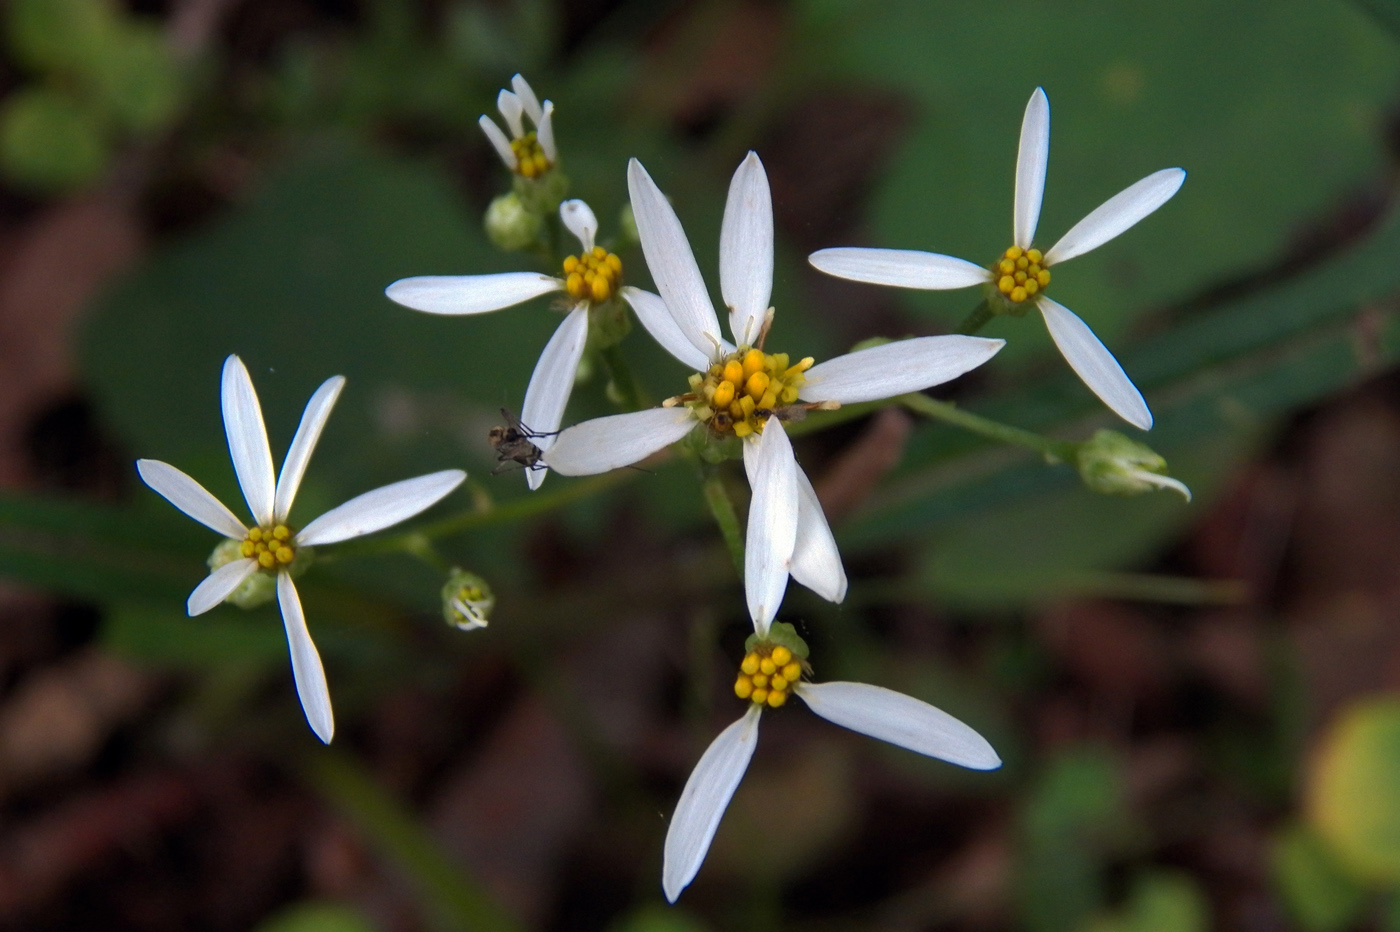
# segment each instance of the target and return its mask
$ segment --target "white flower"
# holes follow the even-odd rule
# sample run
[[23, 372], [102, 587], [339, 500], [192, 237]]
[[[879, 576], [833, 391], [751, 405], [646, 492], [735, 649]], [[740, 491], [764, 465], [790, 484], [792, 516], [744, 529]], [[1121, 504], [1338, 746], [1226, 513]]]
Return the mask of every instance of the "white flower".
[[757, 154], [750, 152], [732, 178], [723, 218], [720, 247], [720, 284], [735, 345], [725, 340], [684, 230], [669, 203], [637, 159], [629, 162], [629, 192], [643, 251], [660, 296], [629, 286], [621, 292], [651, 335], [677, 359], [698, 372], [690, 378], [691, 390], [659, 408], [595, 419], [565, 429], [543, 457], [550, 467], [566, 475], [588, 475], [630, 465], [685, 436], [701, 422], [715, 435], [743, 437], [743, 457], [753, 492], [748, 521], [745, 580], [751, 614], [760, 633], [767, 631], [790, 576], [828, 600], [840, 602], [846, 592], [846, 577], [832, 535], [809, 480], [794, 459], [782, 420], [803, 416], [807, 409], [882, 399], [943, 383], [985, 362], [1005, 344], [1000, 340], [961, 336], [924, 337], [895, 342], [845, 355], [814, 366], [811, 357], [793, 363], [786, 354], [765, 353], [761, 348], [768, 327], [773, 266], [773, 215], [767, 176]]
[[[402, 279], [389, 285], [385, 293], [393, 301], [415, 310], [442, 315], [470, 315], [500, 310], [549, 293], [564, 291], [575, 304], [543, 350], [530, 379], [519, 419], [538, 449], [548, 450], [561, 423], [588, 336], [588, 310], [591, 304], [612, 299], [617, 293], [623, 271], [620, 259], [595, 243], [598, 226], [594, 213], [584, 201], [575, 199], [560, 203], [561, 221], [581, 242], [581, 254], [565, 258], [560, 277], [533, 272], [517, 272], [459, 276], [422, 276]], [[548, 471], [541, 466], [525, 468], [530, 489], [538, 489]]]
[[311, 728], [323, 742], [330, 743], [334, 728], [330, 699], [320, 658], [309, 634], [289, 568], [299, 548], [336, 543], [378, 531], [417, 515], [450, 493], [467, 477], [461, 470], [447, 470], [387, 485], [354, 498], [294, 531], [286, 521], [313, 450], [345, 380], [339, 375], [324, 382], [309, 400], [278, 477], [274, 478], [273, 462], [258, 399], [247, 370], [238, 357], [228, 356], [222, 372], [222, 406], [225, 430], [237, 479], [254, 519], [254, 527], [245, 527], [226, 506], [186, 473], [161, 461], [140, 459], [135, 466], [144, 482], [189, 516], [241, 545], [241, 556], [216, 568], [188, 597], [187, 610], [190, 617], [201, 614], [220, 604], [256, 572], [275, 573], [277, 595], [288, 639], [296, 688]]
[[[805, 662], [806, 647], [788, 625], [774, 625], [773, 640], [752, 639], [735, 684], [735, 694], [751, 703], [745, 715], [721, 732], [701, 757], [686, 783], [668, 829], [664, 847], [663, 888], [667, 899], [673, 903], [699, 870], [727, 806], [747, 768], [756, 745], [759, 720], [763, 709], [784, 706], [790, 693], [800, 698], [818, 715], [844, 727], [934, 758], [977, 770], [998, 768], [1002, 761], [988, 742], [967, 724], [922, 701], [882, 687], [851, 682], [809, 683], [800, 678], [810, 671]], [[800, 813], [784, 813], [774, 820], [773, 830], [782, 831], [783, 819], [800, 817]]]
[[1050, 267], [1084, 254], [1121, 234], [1167, 202], [1183, 184], [1186, 173], [1178, 167], [1157, 171], [1115, 195], [1073, 226], [1054, 246], [1044, 253], [1032, 248], [1041, 206], [1048, 158], [1049, 106], [1043, 90], [1037, 88], [1028, 103], [1023, 120], [1016, 172], [1012, 246], [1001, 255], [990, 269], [954, 257], [913, 250], [854, 248], [823, 249], [808, 257], [812, 265], [826, 273], [861, 282], [925, 290], [957, 289], [981, 284], [994, 286], [1001, 300], [1017, 305], [1029, 300], [1037, 305], [1058, 348], [1081, 379], [1107, 406], [1126, 421], [1143, 430], [1152, 428], [1152, 416], [1143, 398], [1111, 353], [1077, 315], [1042, 293], [1050, 281]]
[[[541, 103], [529, 85], [519, 73], [512, 78], [513, 91], [501, 89], [497, 99], [497, 106], [511, 133], [510, 139], [489, 116], [483, 114], [479, 119], [479, 124], [507, 168], [527, 178], [537, 178], [551, 169], [558, 159], [552, 124], [553, 104], [547, 100]], [[536, 129], [526, 131], [522, 117], [528, 117]]]

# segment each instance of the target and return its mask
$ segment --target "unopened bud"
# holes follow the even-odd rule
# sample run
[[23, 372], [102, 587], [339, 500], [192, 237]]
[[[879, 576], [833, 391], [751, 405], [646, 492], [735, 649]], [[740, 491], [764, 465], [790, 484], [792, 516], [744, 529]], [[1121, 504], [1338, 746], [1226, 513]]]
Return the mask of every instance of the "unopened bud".
[[443, 615], [447, 623], [465, 632], [486, 627], [489, 622], [489, 615], [495, 604], [495, 598], [489, 586], [483, 578], [471, 572], [458, 569], [453, 571], [442, 590]]
[[[244, 609], [254, 609], [270, 602], [275, 598], [276, 578], [269, 572], [255, 571], [224, 600]], [[217, 545], [207, 560], [207, 564], [212, 571], [237, 560], [247, 559], [241, 551], [242, 541], [227, 539]]]
[[1180, 493], [1188, 502], [1192, 498], [1188, 486], [1166, 474], [1167, 464], [1164, 458], [1150, 448], [1115, 431], [1100, 430], [1089, 440], [1080, 445], [1077, 455], [1077, 465], [1082, 479], [1091, 490], [1104, 494], [1133, 495], [1160, 489], [1170, 489]]
[[509, 193], [493, 199], [484, 217], [484, 226], [488, 237], [495, 246], [507, 251], [516, 251], [528, 248], [538, 242], [543, 226], [543, 219], [539, 214], [529, 211], [516, 193]]

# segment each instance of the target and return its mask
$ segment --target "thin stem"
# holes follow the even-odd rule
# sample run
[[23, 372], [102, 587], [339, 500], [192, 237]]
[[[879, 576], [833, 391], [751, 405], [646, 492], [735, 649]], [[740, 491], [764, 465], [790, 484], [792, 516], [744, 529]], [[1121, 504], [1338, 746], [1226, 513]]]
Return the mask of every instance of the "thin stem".
[[702, 477], [704, 497], [715, 519], [730, 555], [741, 578], [743, 578], [745, 563], [745, 552], [744, 533], [722, 477], [718, 471], [702, 469]]
[[600, 355], [608, 371], [610, 380], [620, 396], [623, 406], [630, 411], [638, 411], [650, 406], [644, 397], [617, 344], [601, 349]]
[[1035, 450], [1053, 461], [1074, 462], [1079, 445], [1074, 443], [1055, 440], [1033, 432], [1001, 423], [963, 410], [951, 403], [937, 400], [920, 393], [910, 393], [899, 397], [898, 401], [910, 410], [927, 417], [946, 422], [987, 438]]
[[987, 299], [983, 299], [968, 315], [955, 331], [957, 334], [968, 335], [975, 334], [985, 326], [995, 315], [990, 303]]

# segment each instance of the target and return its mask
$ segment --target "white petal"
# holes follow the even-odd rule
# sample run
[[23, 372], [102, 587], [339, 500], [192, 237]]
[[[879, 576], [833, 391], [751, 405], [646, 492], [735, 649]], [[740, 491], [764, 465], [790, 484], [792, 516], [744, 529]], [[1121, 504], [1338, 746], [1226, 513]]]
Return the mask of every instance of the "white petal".
[[595, 214], [585, 202], [579, 199], [571, 199], [560, 203], [560, 216], [565, 226], [580, 242], [584, 252], [590, 252], [594, 247], [598, 224]]
[[689, 342], [709, 358], [713, 356], [721, 338], [719, 326], [707, 291], [684, 231], [673, 209], [639, 161], [634, 158], [629, 162], [628, 179], [630, 197], [645, 259], [658, 290], [679, 328]]
[[1178, 167], [1159, 171], [1143, 179], [1109, 199], [1072, 227], [1045, 255], [1045, 264], [1049, 266], [1063, 262], [1088, 252], [1116, 237], [1155, 211], [1177, 193], [1185, 179], [1185, 172]]
[[429, 313], [449, 315], [477, 314], [503, 309], [552, 292], [562, 290], [565, 284], [559, 279], [536, 272], [510, 272], [505, 273], [459, 276], [420, 276], [398, 280], [386, 288], [385, 293], [391, 300], [409, 308]]
[[143, 459], [136, 462], [139, 475], [145, 483], [187, 515], [213, 530], [231, 539], [242, 540], [248, 529], [216, 498], [195, 480], [175, 467], [160, 461]]
[[547, 99], [544, 103], [542, 116], [537, 124], [537, 141], [549, 162], [553, 165], [558, 159], [558, 154], [552, 120], [554, 109], [553, 103]]
[[542, 111], [541, 105], [537, 96], [531, 87], [521, 74], [518, 73], [511, 78], [512, 87], [527, 115], [538, 125], [541, 119]]
[[849, 404], [886, 398], [940, 384], [963, 374], [987, 361], [1004, 346], [1004, 340], [958, 335], [913, 338], [880, 345], [837, 357], [814, 366], [806, 374], [806, 382], [798, 393], [803, 400], [812, 402], [831, 401]]
[[258, 561], [251, 559], [237, 559], [214, 570], [192, 592], [187, 600], [187, 614], [192, 617], [203, 614], [222, 602], [258, 569]]
[[818, 498], [808, 478], [799, 465], [796, 474], [799, 495], [796, 540], [790, 568], [792, 578], [828, 601], [839, 603], [844, 600], [848, 583], [839, 552]]
[[748, 605], [756, 631], [761, 635], [766, 633], [781, 604], [786, 587], [797, 534], [799, 503], [796, 461], [781, 421], [770, 417], [760, 437], [744, 441], [745, 468], [751, 477], [752, 493], [747, 524], [745, 558], [745, 586]]
[[547, 465], [561, 474], [575, 476], [598, 474], [634, 464], [687, 435], [698, 423], [687, 408], [679, 406], [670, 408], [656, 408], [593, 419], [576, 425], [561, 432], [544, 456]]
[[503, 89], [498, 93], [497, 104], [498, 109], [506, 121], [513, 137], [517, 139], [523, 136], [524, 130], [522, 119], [523, 105], [521, 100], [516, 94]]
[[335, 376], [323, 383], [309, 400], [280, 472], [276, 488], [274, 508], [274, 519], [278, 522], [286, 521], [307, 465], [328, 417], [345, 383], [344, 376]]
[[1037, 88], [1029, 100], [1023, 118], [1016, 171], [1013, 230], [1015, 244], [1023, 249], [1029, 249], [1033, 241], [1040, 214], [1047, 169], [1049, 137], [1049, 112], [1048, 101], [1042, 89]]
[[820, 271], [838, 277], [867, 283], [923, 290], [951, 290], [983, 284], [992, 279], [988, 269], [962, 259], [924, 251], [851, 247], [822, 249], [809, 255], [809, 263]]
[[235, 354], [225, 360], [222, 379], [222, 407], [225, 430], [236, 475], [256, 523], [262, 527], [272, 522], [275, 484], [271, 454], [258, 399], [245, 366]]
[[477, 122], [507, 168], [514, 172], [518, 166], [518, 159], [510, 144], [510, 141], [496, 123], [487, 116], [482, 114]]
[[756, 745], [761, 708], [755, 705], [740, 719], [729, 726], [712, 742], [696, 765], [687, 781], [670, 823], [665, 841], [663, 863], [663, 889], [669, 902], [673, 903], [694, 878], [702, 864], [723, 815], [752, 758]]
[[770, 188], [764, 167], [755, 152], [750, 151], [733, 176], [729, 189], [722, 224], [719, 262], [722, 297], [729, 309], [731, 333], [736, 344], [752, 346], [757, 337], [770, 303], [774, 257], [773, 215]]
[[844, 727], [925, 755], [977, 770], [995, 769], [1001, 765], [1001, 760], [989, 743], [973, 729], [952, 716], [922, 701], [895, 691], [872, 685], [848, 682], [834, 682], [821, 684], [801, 683], [794, 690], [817, 715]]
[[710, 355], [697, 349], [680, 330], [660, 296], [633, 286], [624, 286], [620, 293], [633, 309], [642, 325], [660, 345], [686, 366], [702, 373], [710, 364]]
[[384, 529], [414, 516], [435, 504], [456, 488], [467, 476], [462, 470], [450, 469], [401, 481], [368, 492], [354, 498], [315, 519], [296, 535], [296, 545], [318, 545], [335, 543]]
[[1154, 420], [1142, 396], [1113, 356], [1085, 323], [1069, 309], [1042, 295], [1037, 301], [1050, 333], [1065, 359], [1088, 387], [1112, 410], [1129, 423], [1143, 430], [1149, 430]]
[[1172, 477], [1142, 470], [1131, 470], [1129, 474], [1141, 481], [1159, 488], [1168, 489], [1175, 491], [1182, 495], [1187, 502], [1191, 501], [1192, 495], [1188, 487], [1180, 481]]
[[[562, 322], [544, 349], [534, 369], [526, 391], [520, 419], [521, 423], [536, 435], [532, 441], [541, 450], [547, 450], [554, 442], [554, 433], [558, 431], [574, 384], [578, 367], [588, 336], [588, 305], [578, 305]], [[547, 474], [546, 468], [525, 469], [528, 486], [533, 490], [538, 488]]]
[[296, 688], [309, 725], [323, 743], [329, 744], [334, 734], [334, 723], [327, 683], [319, 654], [309, 634], [299, 598], [289, 572], [278, 572], [277, 593], [286, 632]]

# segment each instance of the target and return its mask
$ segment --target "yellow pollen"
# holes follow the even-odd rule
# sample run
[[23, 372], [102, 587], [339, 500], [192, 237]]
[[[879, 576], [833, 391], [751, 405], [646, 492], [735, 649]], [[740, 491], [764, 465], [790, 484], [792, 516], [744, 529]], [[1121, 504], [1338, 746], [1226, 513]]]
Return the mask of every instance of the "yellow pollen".
[[777, 708], [785, 703], [794, 686], [798, 683], [803, 672], [803, 665], [793, 655], [790, 649], [780, 645], [760, 644], [744, 657], [734, 687], [735, 696], [756, 704]]
[[772, 708], [778, 708], [786, 703], [788, 692], [774, 689], [766, 697], [766, 704]]
[[269, 528], [251, 528], [240, 546], [240, 551], [244, 557], [256, 560], [261, 568], [271, 570], [291, 564], [295, 558], [295, 548], [291, 541], [294, 535], [291, 529], [285, 524], [278, 524]]
[[517, 159], [516, 173], [526, 178], [533, 179], [540, 177], [552, 168], [552, 164], [548, 159], [538, 141], [536, 132], [531, 131], [518, 138], [511, 141], [511, 148]]
[[744, 438], [761, 433], [769, 418], [776, 415], [783, 419], [804, 413], [812, 405], [802, 406], [798, 397], [805, 382], [805, 373], [816, 363], [812, 357], [805, 357], [794, 363], [786, 353], [765, 354], [761, 349], [742, 346], [689, 379], [690, 391], [677, 400], [690, 408], [697, 419], [704, 421], [716, 435]]
[[791, 651], [787, 648], [781, 645], [774, 648], [770, 656], [772, 661], [778, 666], [785, 666], [791, 661], [792, 657]]
[[727, 408], [734, 398], [735, 394], [735, 387], [734, 383], [726, 380], [720, 383], [716, 386], [711, 400], [714, 407], [719, 408]]
[[1019, 246], [1011, 246], [990, 267], [998, 292], [1011, 302], [1019, 304], [1041, 292], [1049, 285], [1051, 276], [1049, 270], [1044, 264], [1044, 255], [1037, 249], [1022, 250]]
[[749, 349], [742, 357], [743, 372], [745, 376], [750, 376], [763, 370], [765, 365], [765, 357], [762, 351], [757, 349]]
[[600, 302], [607, 300], [616, 294], [621, 283], [622, 264], [619, 258], [602, 247], [595, 247], [590, 251], [566, 258], [563, 263], [566, 291], [574, 300]]

